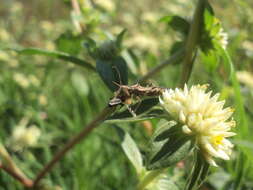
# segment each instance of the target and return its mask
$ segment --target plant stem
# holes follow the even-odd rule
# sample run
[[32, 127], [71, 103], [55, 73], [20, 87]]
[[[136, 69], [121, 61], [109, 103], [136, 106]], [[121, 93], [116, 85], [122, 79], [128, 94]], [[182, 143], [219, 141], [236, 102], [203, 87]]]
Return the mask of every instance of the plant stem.
[[54, 155], [53, 159], [47, 164], [37, 176], [34, 181], [34, 187], [36, 187], [39, 183], [40, 181], [53, 167], [66, 153], [78, 143], [82, 140], [84, 140], [86, 136], [90, 134], [97, 126], [115, 111], [116, 107], [105, 107], [101, 113], [99, 113], [97, 117], [92, 121], [79, 133], [70, 140], [58, 153]]
[[32, 187], [33, 183], [33, 181], [32, 181], [26, 177], [26, 176], [17, 166], [8, 152], [4, 146], [0, 142], [0, 157], [2, 162], [0, 162], [0, 168], [7, 172], [9, 174], [13, 177], [19, 181], [26, 187]]
[[18, 173], [12, 169], [3, 165], [4, 164], [0, 164], [0, 168], [2, 169], [10, 175], [21, 183], [26, 187], [29, 188], [33, 187], [33, 181], [27, 178], [23, 175], [22, 175], [19, 173]]
[[171, 57], [164, 61], [162, 63], [155, 67], [146, 74], [140, 78], [138, 79], [138, 83], [140, 83], [140, 84], [144, 82], [148, 79], [153, 76], [157, 73], [159, 72], [165, 67], [169, 65], [172, 65], [177, 63], [183, 59], [185, 53], [184, 49], [181, 49], [179, 50], [171, 56]]
[[201, 26], [203, 23], [203, 19], [206, 2], [206, 0], [199, 0], [194, 14], [189, 33], [187, 39], [185, 49], [185, 57], [184, 57], [182, 70], [181, 77], [180, 85], [182, 88], [184, 84], [187, 83], [190, 77], [192, 71], [194, 60], [193, 58], [195, 53], [197, 49], [198, 41], [200, 37], [201, 33]]
[[[79, 4], [77, 0], [71, 0], [71, 4], [73, 9], [73, 14], [80, 19], [81, 16], [82, 18], [82, 15]], [[84, 32], [85, 30], [85, 25], [81, 23], [78, 19], [73, 19], [73, 22], [75, 23], [73, 23], [76, 28], [76, 30], [80, 33]]]
[[145, 176], [144, 177], [137, 186], [137, 190], [144, 190], [152, 181], [166, 170], [167, 169], [159, 169], [157, 170], [153, 170], [151, 171]]

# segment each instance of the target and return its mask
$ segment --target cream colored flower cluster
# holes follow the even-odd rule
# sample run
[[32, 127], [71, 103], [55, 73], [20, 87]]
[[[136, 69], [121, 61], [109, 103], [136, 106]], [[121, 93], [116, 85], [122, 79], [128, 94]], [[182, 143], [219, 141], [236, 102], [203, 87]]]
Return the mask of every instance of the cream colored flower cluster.
[[233, 109], [229, 108], [223, 108], [225, 101], [218, 101], [219, 95], [218, 93], [211, 97], [211, 91], [207, 93], [206, 92], [208, 85], [200, 85], [192, 86], [190, 89], [185, 85], [184, 89], [180, 89], [176, 88], [175, 90], [167, 89], [160, 98], [160, 103], [169, 114], [173, 116], [173, 118], [182, 124], [182, 130], [185, 134], [195, 136], [198, 147], [205, 158], [207, 162], [214, 166], [217, 166], [213, 158], [216, 157], [221, 158], [225, 160], [229, 160], [232, 151], [233, 145], [227, 138], [235, 135], [235, 133], [231, 132], [231, 128], [235, 126], [235, 121], [230, 118], [233, 113]]
[[13, 149], [15, 151], [20, 151], [27, 147], [31, 147], [36, 146], [41, 135], [41, 131], [40, 130], [37, 126], [33, 125], [29, 126], [27, 125], [29, 121], [28, 118], [23, 118], [15, 128], [10, 139], [9, 144], [12, 150]]

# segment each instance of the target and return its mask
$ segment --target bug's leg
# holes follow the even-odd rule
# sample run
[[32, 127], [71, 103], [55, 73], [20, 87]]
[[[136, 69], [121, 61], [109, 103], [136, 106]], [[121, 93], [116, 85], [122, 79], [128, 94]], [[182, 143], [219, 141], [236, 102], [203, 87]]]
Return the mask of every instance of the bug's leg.
[[140, 104], [141, 106], [142, 101], [140, 97], [138, 96], [136, 96], [136, 98], [138, 102], [136, 105], [136, 106], [134, 109], [135, 114], [139, 108]]
[[126, 104], [126, 106], [128, 110], [132, 115], [133, 117], [137, 117], [136, 113], [134, 112], [130, 106]]

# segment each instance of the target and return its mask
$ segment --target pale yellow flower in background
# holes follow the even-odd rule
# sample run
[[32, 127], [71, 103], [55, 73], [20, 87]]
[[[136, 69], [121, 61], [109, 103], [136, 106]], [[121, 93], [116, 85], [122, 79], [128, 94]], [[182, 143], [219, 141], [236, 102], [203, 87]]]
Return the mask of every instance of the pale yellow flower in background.
[[131, 46], [137, 47], [137, 48], [145, 50], [148, 50], [155, 54], [157, 53], [159, 48], [158, 47], [159, 45], [156, 39], [151, 36], [146, 35], [142, 34], [135, 34], [133, 37], [125, 41], [126, 45]]
[[253, 73], [251, 73], [247, 71], [237, 71], [236, 74], [237, 77], [240, 82], [244, 84], [250, 88], [253, 88]]
[[114, 11], [115, 9], [115, 5], [113, 1], [109, 0], [97, 0], [96, 3], [100, 6], [101, 6], [107, 10], [110, 11]]
[[[10, 58], [10, 56], [7, 52], [1, 51], [0, 52], [0, 61], [3, 61], [8, 62]], [[0, 40], [1, 40], [1, 39], [0, 38]]]
[[0, 29], [0, 40], [2, 41], [6, 41], [10, 40], [11, 36], [5, 29]]
[[26, 88], [30, 86], [30, 81], [29, 80], [24, 74], [20, 73], [15, 73], [13, 76], [13, 78], [17, 84], [19, 84], [21, 87]]
[[50, 32], [54, 30], [55, 27], [53, 23], [49, 21], [45, 20], [41, 21], [39, 25], [42, 29], [46, 31], [50, 31]]
[[9, 10], [15, 13], [21, 11], [22, 11], [22, 10], [24, 7], [22, 3], [20, 2], [13, 2], [11, 8], [10, 6], [11, 9]]
[[28, 78], [30, 83], [34, 85], [35, 86], [39, 86], [40, 84], [40, 82], [38, 78], [34, 75], [29, 75]]
[[232, 151], [233, 145], [227, 138], [235, 135], [235, 133], [231, 132], [231, 128], [235, 126], [235, 121], [230, 118], [233, 113], [233, 109], [229, 108], [223, 108], [225, 101], [218, 101], [219, 95], [218, 93], [211, 97], [211, 91], [207, 93], [205, 92], [208, 86], [209, 85], [200, 85], [192, 86], [190, 89], [185, 85], [184, 89], [180, 89], [176, 88], [175, 90], [167, 89], [160, 98], [160, 103], [169, 114], [176, 120], [182, 124], [182, 130], [185, 134], [194, 136], [196, 139], [197, 145], [199, 149], [209, 164], [217, 166], [213, 158], [214, 157], [221, 158], [225, 160], [229, 160]]
[[39, 98], [38, 101], [39, 99], [39, 104], [43, 106], [46, 106], [48, 103], [47, 97], [45, 95], [41, 94], [40, 96], [39, 94]]
[[220, 43], [223, 49], [227, 49], [226, 48], [228, 44], [228, 35], [225, 31], [224, 33], [223, 27], [222, 29], [221, 27], [217, 35], [218, 40]]
[[142, 20], [146, 21], [147, 22], [153, 23], [158, 22], [158, 21], [160, 18], [159, 14], [158, 14], [154, 12], [146, 12], [142, 14]]
[[28, 127], [27, 124], [29, 119], [25, 118], [21, 120], [19, 124], [15, 127], [10, 140], [10, 144], [11, 148], [15, 151], [19, 151], [27, 147], [32, 147], [36, 145], [40, 136], [41, 136], [41, 132], [39, 128], [37, 126], [33, 125]]

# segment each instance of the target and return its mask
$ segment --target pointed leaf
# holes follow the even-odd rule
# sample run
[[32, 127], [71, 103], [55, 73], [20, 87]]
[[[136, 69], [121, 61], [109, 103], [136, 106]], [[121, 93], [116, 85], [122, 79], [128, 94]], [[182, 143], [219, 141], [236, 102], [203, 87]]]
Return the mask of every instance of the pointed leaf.
[[119, 134], [120, 137], [122, 142], [121, 145], [126, 155], [135, 168], [137, 172], [137, 174], [141, 174], [143, 171], [144, 170], [142, 156], [140, 152], [138, 147], [135, 142], [129, 134], [130, 133], [128, 133], [119, 127], [117, 126], [115, 126], [115, 128]]
[[176, 31], [181, 32], [182, 34], [186, 36], [188, 34], [190, 27], [190, 23], [185, 19], [181, 17], [177, 16], [166, 16], [160, 19], [161, 22], [165, 22], [170, 26]]
[[192, 142], [190, 138], [184, 134], [182, 134], [181, 126], [180, 126], [173, 121], [169, 121], [171, 122], [160, 124], [160, 125], [156, 132], [155, 132], [150, 144], [150, 151], [148, 155], [148, 159], [147, 168], [150, 169], [157, 169], [164, 168], [176, 163], [181, 160], [185, 158], [189, 153], [192, 150], [193, 146]]
[[90, 70], [95, 71], [95, 68], [89, 63], [83, 60], [73, 56], [67, 53], [56, 51], [51, 51], [43, 49], [37, 48], [9, 48], [6, 50], [12, 50], [17, 52], [17, 53], [29, 55], [42, 55], [57, 58], [62, 60], [71, 62], [80, 66], [85, 67]]
[[207, 163], [201, 154], [202, 153], [197, 153], [196, 158], [197, 156], [196, 161], [193, 166], [193, 170], [191, 174], [190, 173], [190, 178], [186, 186], [185, 190], [197, 190], [199, 187], [204, 181], [208, 173], [210, 165]]
[[116, 40], [116, 44], [118, 48], [121, 48], [123, 39], [125, 35], [125, 34], [127, 31], [128, 30], [124, 29], [117, 35]]

